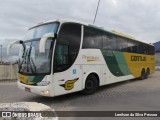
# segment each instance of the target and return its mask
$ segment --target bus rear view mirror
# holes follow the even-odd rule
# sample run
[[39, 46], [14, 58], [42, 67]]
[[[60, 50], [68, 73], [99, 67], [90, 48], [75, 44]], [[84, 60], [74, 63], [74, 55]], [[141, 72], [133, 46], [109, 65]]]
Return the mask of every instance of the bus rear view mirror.
[[45, 46], [46, 42], [48, 39], [49, 38], [55, 38], [56, 37], [55, 33], [48, 33], [44, 35], [43, 35], [40, 41], [39, 46], [39, 51], [40, 53], [44, 53], [45, 51]]
[[7, 54], [8, 56], [10, 52], [10, 48], [13, 46], [11, 45], [18, 44], [22, 44], [25, 49], [25, 46], [22, 40], [17, 40], [12, 42], [7, 46]]

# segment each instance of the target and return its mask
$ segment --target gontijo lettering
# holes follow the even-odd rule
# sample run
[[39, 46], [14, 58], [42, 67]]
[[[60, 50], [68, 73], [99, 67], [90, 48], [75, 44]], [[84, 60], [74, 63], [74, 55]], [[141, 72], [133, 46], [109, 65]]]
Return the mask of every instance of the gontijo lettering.
[[138, 56], [131, 56], [131, 61], [146, 61], [146, 57]]

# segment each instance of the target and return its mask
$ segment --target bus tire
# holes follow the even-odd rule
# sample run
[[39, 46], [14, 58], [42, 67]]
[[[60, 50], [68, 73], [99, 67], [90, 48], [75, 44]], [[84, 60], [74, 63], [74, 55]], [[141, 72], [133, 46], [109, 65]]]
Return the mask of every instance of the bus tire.
[[97, 78], [93, 75], [91, 73], [87, 78], [85, 84], [85, 88], [82, 92], [82, 94], [83, 94], [87, 95], [92, 94], [96, 91], [99, 85]]
[[150, 71], [148, 67], [145, 73], [145, 79], [147, 79], [150, 73]]
[[150, 68], [147, 68], [147, 72], [149, 76], [150, 74]]
[[143, 80], [147, 77], [146, 76], [145, 69], [142, 69], [140, 79]]

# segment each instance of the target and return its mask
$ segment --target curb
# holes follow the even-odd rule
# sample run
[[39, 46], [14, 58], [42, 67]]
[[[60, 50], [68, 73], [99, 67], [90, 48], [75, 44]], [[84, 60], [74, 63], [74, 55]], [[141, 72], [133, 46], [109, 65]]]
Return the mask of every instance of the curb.
[[5, 80], [0, 80], [0, 83], [13, 82], [17, 82], [17, 79], [9, 80], [11, 79], [3, 79]]

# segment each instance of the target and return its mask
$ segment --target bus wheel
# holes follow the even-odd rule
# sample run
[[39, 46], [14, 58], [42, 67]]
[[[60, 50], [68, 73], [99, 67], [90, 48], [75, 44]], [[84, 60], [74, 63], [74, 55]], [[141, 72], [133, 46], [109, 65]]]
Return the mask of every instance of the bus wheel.
[[145, 79], [147, 79], [150, 74], [150, 71], [148, 67], [145, 74]]
[[85, 84], [85, 88], [82, 92], [82, 94], [87, 94], [85, 95], [93, 94], [97, 89], [99, 85], [98, 86], [98, 81], [96, 77], [94, 75], [90, 74], [87, 78]]
[[146, 76], [145, 69], [142, 69], [140, 79], [143, 80], [147, 77]]

